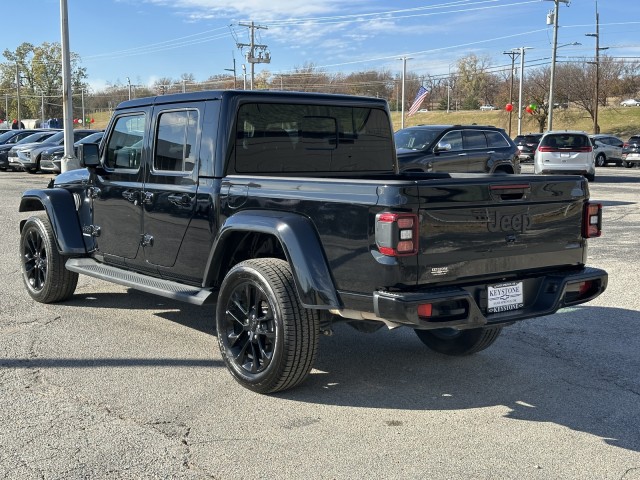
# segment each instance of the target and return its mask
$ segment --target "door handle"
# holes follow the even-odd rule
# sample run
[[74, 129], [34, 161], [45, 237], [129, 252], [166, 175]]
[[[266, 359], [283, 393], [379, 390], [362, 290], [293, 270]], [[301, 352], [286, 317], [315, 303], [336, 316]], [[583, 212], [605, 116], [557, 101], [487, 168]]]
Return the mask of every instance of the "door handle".
[[181, 206], [190, 205], [191, 203], [191, 198], [188, 194], [184, 193], [180, 194], [171, 194], [167, 197], [170, 202], [176, 205]]
[[139, 195], [139, 191], [124, 190], [121, 194], [123, 198], [130, 202], [135, 203], [138, 199]]

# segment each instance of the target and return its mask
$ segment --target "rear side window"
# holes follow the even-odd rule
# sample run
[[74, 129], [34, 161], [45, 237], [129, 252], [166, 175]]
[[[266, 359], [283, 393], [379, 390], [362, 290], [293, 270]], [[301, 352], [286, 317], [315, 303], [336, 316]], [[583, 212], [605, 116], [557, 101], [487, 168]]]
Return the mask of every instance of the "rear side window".
[[487, 139], [488, 146], [492, 148], [501, 148], [508, 147], [509, 143], [506, 139], [500, 132], [496, 131], [484, 131]]
[[181, 110], [164, 112], [159, 115], [154, 154], [154, 171], [189, 172], [193, 170], [195, 162], [195, 145], [197, 136], [198, 110]]
[[248, 103], [239, 108], [236, 126], [234, 152], [236, 173], [287, 173], [392, 172], [394, 153], [389, 118], [384, 110], [374, 108], [295, 104]]
[[117, 119], [106, 147], [105, 166], [112, 169], [138, 169], [140, 165], [143, 138], [143, 134], [145, 126], [145, 115], [142, 113], [138, 114], [122, 116]]
[[464, 149], [483, 149], [487, 148], [487, 140], [483, 131], [470, 130], [466, 130], [463, 132], [464, 144]]

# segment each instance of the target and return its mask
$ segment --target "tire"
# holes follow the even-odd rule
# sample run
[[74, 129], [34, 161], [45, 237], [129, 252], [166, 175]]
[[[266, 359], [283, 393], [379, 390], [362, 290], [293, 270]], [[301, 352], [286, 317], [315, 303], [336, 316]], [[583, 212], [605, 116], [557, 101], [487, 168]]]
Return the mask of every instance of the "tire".
[[596, 161], [595, 162], [597, 167], [603, 167], [607, 165], [606, 157], [604, 154], [600, 154], [596, 157]]
[[595, 174], [588, 174], [584, 176], [588, 181], [589, 182], [595, 182]]
[[319, 322], [317, 313], [303, 307], [298, 298], [291, 269], [287, 262], [272, 257], [244, 261], [234, 266], [225, 277], [221, 286], [216, 309], [216, 322], [218, 341], [222, 357], [228, 369], [236, 381], [250, 390], [260, 393], [271, 393], [292, 388], [305, 380], [311, 369], [317, 353], [319, 332]]
[[631, 168], [633, 167], [633, 163], [631, 162], [623, 161], [622, 164], [625, 168]]
[[493, 327], [480, 328], [465, 330], [458, 330], [447, 328], [431, 330], [414, 330], [418, 337], [427, 347], [439, 353], [454, 356], [460, 356], [471, 355], [487, 348], [495, 342], [502, 330], [502, 326], [495, 326]]
[[36, 301], [42, 303], [53, 303], [63, 301], [71, 297], [75, 290], [78, 279], [78, 273], [72, 272], [65, 268], [66, 256], [61, 255], [58, 251], [54, 234], [48, 216], [31, 216], [26, 222], [22, 230], [20, 240], [20, 253], [22, 277], [29, 294]]

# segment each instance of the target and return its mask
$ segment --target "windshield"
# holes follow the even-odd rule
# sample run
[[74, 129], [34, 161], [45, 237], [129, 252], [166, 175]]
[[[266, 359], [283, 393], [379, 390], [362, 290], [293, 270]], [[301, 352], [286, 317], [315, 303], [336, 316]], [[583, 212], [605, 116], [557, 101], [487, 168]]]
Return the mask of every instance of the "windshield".
[[422, 129], [414, 128], [416, 129], [407, 129], [401, 130], [395, 133], [394, 136], [396, 148], [400, 148], [414, 150], [422, 150], [429, 146], [435, 139], [442, 130]]
[[0, 135], [0, 143], [2, 143], [11, 138], [19, 132], [15, 130], [11, 131], [8, 131], [1, 134]]
[[76, 144], [93, 143], [99, 143], [102, 138], [104, 134], [104, 132], [98, 132], [89, 135], [77, 141]]
[[40, 142], [54, 135], [55, 132], [38, 132], [24, 138], [15, 144], [18, 144], [16, 145], [22, 144]]

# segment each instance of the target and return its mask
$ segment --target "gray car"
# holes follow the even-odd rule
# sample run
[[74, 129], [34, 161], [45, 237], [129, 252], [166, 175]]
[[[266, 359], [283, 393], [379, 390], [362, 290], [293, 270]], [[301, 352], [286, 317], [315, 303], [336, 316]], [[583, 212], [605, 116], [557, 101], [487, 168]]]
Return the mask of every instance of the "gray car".
[[621, 139], [612, 135], [602, 134], [589, 135], [594, 149], [595, 161], [597, 167], [602, 167], [612, 163], [619, 167], [622, 163], [622, 150], [624, 143]]

